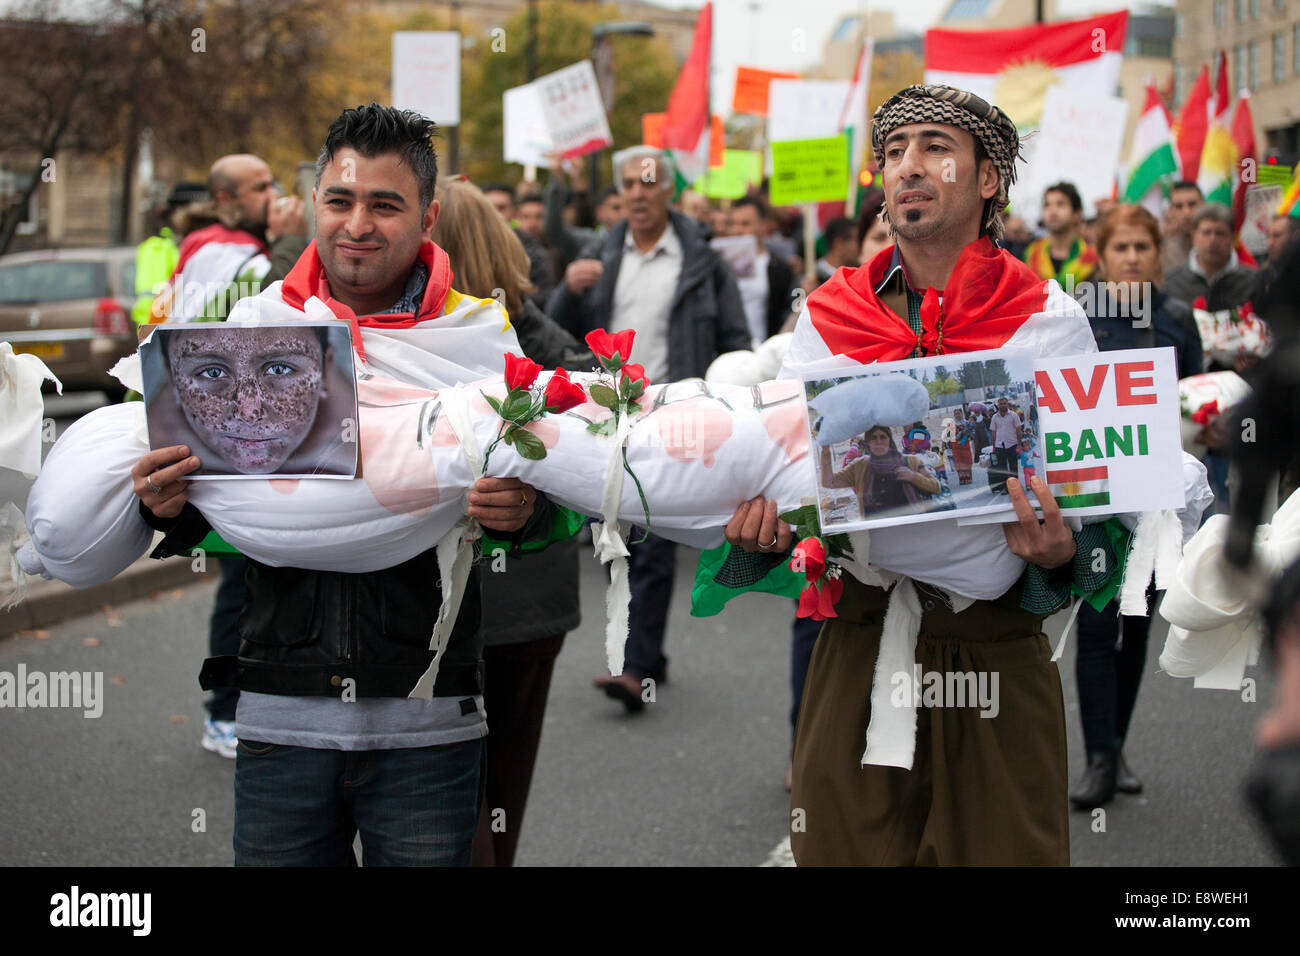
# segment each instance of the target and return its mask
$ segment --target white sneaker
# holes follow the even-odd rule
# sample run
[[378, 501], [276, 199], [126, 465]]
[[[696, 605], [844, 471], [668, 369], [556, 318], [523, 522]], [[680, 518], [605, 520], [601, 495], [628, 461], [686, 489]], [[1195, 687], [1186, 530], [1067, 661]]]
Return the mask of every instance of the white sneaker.
[[201, 740], [201, 744], [204, 749], [217, 753], [224, 757], [232, 759], [236, 757], [236, 748], [238, 741], [234, 733], [235, 725], [234, 721], [214, 721], [209, 718], [205, 718], [204, 734]]

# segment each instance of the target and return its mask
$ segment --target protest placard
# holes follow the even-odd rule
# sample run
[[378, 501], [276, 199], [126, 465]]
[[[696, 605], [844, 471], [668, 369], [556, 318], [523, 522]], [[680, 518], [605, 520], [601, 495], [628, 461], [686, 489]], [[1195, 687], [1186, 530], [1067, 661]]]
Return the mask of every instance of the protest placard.
[[415, 32], [399, 31], [392, 34], [392, 104], [399, 109], [409, 109], [428, 117], [442, 126], [457, 126], [460, 122], [460, 34], [456, 32]]
[[655, 148], [663, 148], [663, 130], [667, 114], [662, 113], [646, 113], [642, 115], [642, 143]]
[[1038, 219], [1044, 189], [1051, 184], [1065, 179], [1076, 186], [1083, 201], [1085, 217], [1094, 213], [1096, 200], [1112, 195], [1129, 106], [1124, 99], [1097, 91], [1082, 97], [1078, 91], [1054, 85], [1047, 92], [1040, 126], [1036, 135], [1025, 140], [1026, 165], [1011, 191], [1011, 203], [1016, 212], [1033, 222]]
[[506, 90], [503, 96], [503, 158], [508, 162], [543, 167], [549, 166], [547, 155], [553, 148], [550, 132], [543, 113], [538, 88], [534, 83]]
[[769, 92], [767, 137], [769, 142], [810, 139], [833, 136], [840, 132], [840, 124], [851, 86], [850, 81], [808, 80], [777, 80], [770, 81]]
[[778, 142], [771, 143], [773, 170], [770, 185], [770, 202], [776, 206], [843, 199], [849, 177], [848, 142], [846, 134], [827, 138]]
[[331, 321], [244, 325], [231, 322], [160, 324], [139, 348], [148, 437], [153, 450], [184, 443], [203, 464], [185, 479], [232, 478], [350, 478], [356, 475], [359, 449], [357, 398], [352, 346], [347, 324]]
[[[1239, 234], [1240, 241], [1252, 255], [1261, 255], [1266, 251], [1268, 230], [1273, 216], [1281, 202], [1284, 189], [1283, 185], [1273, 184], [1268, 185], [1257, 184], [1247, 186], [1244, 218]], [[1261, 171], [1266, 167], [1260, 166]]]
[[613, 141], [591, 61], [584, 60], [535, 80], [543, 113], [555, 151], [563, 158], [574, 158], [612, 146]]
[[761, 180], [762, 154], [756, 151], [736, 150], [727, 149], [723, 151], [723, 161], [721, 166], [709, 169], [701, 181], [700, 188], [704, 195], [713, 198], [735, 199], [744, 196], [751, 185], [757, 185]]
[[1039, 359], [1034, 362], [1037, 391], [1037, 429], [1042, 439], [1043, 468], [1040, 473], [1063, 512], [1073, 516], [1101, 515], [1182, 508], [1185, 500], [1181, 462], [1180, 405], [1174, 348], [1160, 348], [1102, 352], [1065, 358]]
[[772, 71], [738, 65], [733, 97], [733, 112], [761, 115], [767, 115], [769, 108], [769, 84], [776, 79], [799, 79], [799, 74], [790, 72]]
[[[810, 372], [803, 377], [814, 462], [819, 521], [825, 534], [981, 515], [1004, 521], [1012, 506], [1005, 489], [1008, 478], [1019, 476], [1022, 459], [1031, 469], [1041, 457], [1041, 444], [1034, 441], [1026, 423], [1034, 398], [1034, 364], [1030, 352], [1007, 349], [875, 364], [837, 372]], [[998, 454], [993, 447], [1000, 443], [1008, 446]]]

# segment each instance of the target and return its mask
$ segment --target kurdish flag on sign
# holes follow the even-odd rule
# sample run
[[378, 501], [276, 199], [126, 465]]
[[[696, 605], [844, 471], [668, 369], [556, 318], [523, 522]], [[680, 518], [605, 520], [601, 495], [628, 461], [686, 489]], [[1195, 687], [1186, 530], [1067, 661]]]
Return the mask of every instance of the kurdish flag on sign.
[[1079, 508], [1110, 504], [1109, 469], [1104, 465], [1092, 467], [1055, 469], [1046, 471], [1044, 480], [1051, 486], [1058, 505], [1063, 508]]
[[1011, 29], [980, 31], [932, 29], [925, 33], [925, 82], [947, 84], [975, 94], [1002, 108], [1019, 127], [1035, 126], [1040, 120], [1048, 87], [1058, 85], [1078, 91], [1081, 97], [1117, 89], [1128, 17], [1127, 10], [1086, 19]]

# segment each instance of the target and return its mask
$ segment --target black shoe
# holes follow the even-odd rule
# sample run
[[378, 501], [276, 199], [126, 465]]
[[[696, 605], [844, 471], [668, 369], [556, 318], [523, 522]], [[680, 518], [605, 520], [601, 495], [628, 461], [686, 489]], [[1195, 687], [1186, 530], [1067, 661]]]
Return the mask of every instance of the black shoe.
[[1114, 751], [1102, 751], [1090, 755], [1088, 766], [1078, 784], [1069, 794], [1069, 799], [1077, 809], [1091, 809], [1109, 802], [1114, 796], [1116, 789], [1117, 761]]
[[1116, 790], [1122, 793], [1131, 794], [1137, 794], [1142, 792], [1143, 787], [1142, 783], [1128, 766], [1121, 750], [1117, 759]]

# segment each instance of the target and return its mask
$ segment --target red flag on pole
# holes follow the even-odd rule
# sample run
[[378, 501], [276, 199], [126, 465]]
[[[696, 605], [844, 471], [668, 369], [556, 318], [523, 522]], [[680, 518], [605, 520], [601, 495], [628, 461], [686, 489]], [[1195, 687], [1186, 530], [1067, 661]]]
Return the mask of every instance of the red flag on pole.
[[709, 77], [711, 46], [712, 4], [706, 2], [697, 20], [692, 48], [670, 96], [663, 129], [663, 143], [666, 148], [693, 152], [698, 145], [700, 138], [709, 128], [711, 117], [709, 106]]
[[1176, 132], [1176, 139], [1182, 179], [1196, 182], [1199, 171], [1201, 155], [1208, 129], [1208, 109], [1210, 94], [1208, 68], [1203, 66], [1180, 112]]
[[1244, 89], [1239, 92], [1239, 97], [1232, 121], [1231, 134], [1238, 157], [1238, 166], [1232, 204], [1236, 228], [1239, 231], [1244, 221], [1246, 192], [1249, 185], [1257, 181], [1257, 160], [1252, 111], [1250, 107], [1250, 92]]

